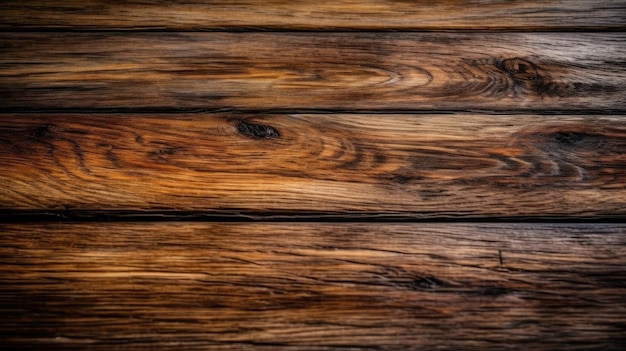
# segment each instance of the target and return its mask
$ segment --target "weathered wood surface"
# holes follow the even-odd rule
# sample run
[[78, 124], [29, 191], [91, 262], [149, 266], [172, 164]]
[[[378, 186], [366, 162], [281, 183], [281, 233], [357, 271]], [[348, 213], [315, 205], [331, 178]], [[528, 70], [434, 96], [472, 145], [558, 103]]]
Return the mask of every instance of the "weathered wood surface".
[[[15, 350], [558, 350], [626, 350], [626, 224], [614, 223], [626, 219], [626, 2], [621, 0], [469, 1], [339, 0], [328, 2], [266, 0], [82, 1], [0, 1], [0, 349]], [[167, 219], [228, 220], [244, 222], [171, 222]]]
[[77, 223], [73, 224], [27, 224], [0, 225], [0, 337], [5, 348], [120, 350], [153, 349], [166, 350], [215, 349], [400, 350], [431, 349], [452, 350], [619, 350], [626, 344], [626, 224], [440, 224], [206, 223]]
[[439, 30], [443, 29], [470, 30], [498, 29], [541, 30], [624, 29], [626, 25], [626, 4], [621, 0], [551, 0], [511, 1], [490, 0], [470, 1], [448, 0], [440, 1], [354, 0], [317, 1], [299, 0], [231, 0], [121, 1], [99, 0], [86, 1], [82, 0], [3, 0], [0, 4], [0, 29], [85, 29], [89, 30], [114, 29], [132, 30], [138, 29], [211, 30], [255, 29], [323, 30], [344, 29], [391, 30]]
[[294, 213], [356, 215], [365, 213], [398, 214], [410, 217], [427, 217], [616, 216], [626, 216], [626, 119], [622, 116], [553, 116], [452, 114], [442, 115], [326, 114], [294, 115], [225, 114], [124, 114], [2, 114], [0, 119], [0, 206], [4, 209], [39, 210], [169, 210], [231, 213]]
[[136, 33], [0, 33], [0, 107], [6, 111], [27, 110], [129, 110], [232, 109], [255, 110], [265, 109], [422, 110], [583, 110], [623, 111], [626, 98], [626, 72], [624, 62], [626, 55], [626, 33], [322, 33]]

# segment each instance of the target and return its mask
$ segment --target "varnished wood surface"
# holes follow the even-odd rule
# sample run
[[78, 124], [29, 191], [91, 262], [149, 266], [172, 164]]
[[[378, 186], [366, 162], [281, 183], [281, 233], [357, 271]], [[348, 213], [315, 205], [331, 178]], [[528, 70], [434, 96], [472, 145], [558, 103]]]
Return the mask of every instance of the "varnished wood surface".
[[26, 224], [0, 225], [0, 336], [6, 349], [112, 350], [200, 350], [211, 349], [290, 350], [433, 350], [619, 350], [626, 344], [626, 226], [622, 224], [436, 224], [211, 223], [122, 223]]
[[626, 73], [623, 59], [626, 55], [626, 33], [324, 33], [106, 33], [0, 33], [0, 108], [7, 110], [118, 110], [157, 110], [161, 111], [209, 109], [274, 110], [332, 109], [349, 110], [494, 110], [500, 111], [581, 110], [623, 111], [626, 98]]
[[291, 213], [332, 214], [349, 217], [373, 213], [421, 218], [442, 217], [503, 217], [544, 216], [585, 217], [626, 215], [626, 121], [623, 116], [558, 116], [443, 114], [438, 115], [338, 114], [251, 115], [197, 113], [193, 114], [5, 114], [0, 117], [0, 205], [3, 209], [26, 210], [59, 210], [192, 211], [229, 214], [246, 213], [287, 214]]
[[620, 0], [547, 0], [513, 1], [486, 0], [474, 1], [445, 0], [434, 1], [360, 0], [311, 1], [303, 0], [232, 0], [120, 1], [98, 0], [85, 1], [77, 0], [28, 0], [3, 0], [0, 4], [0, 29], [40, 29], [91, 30], [112, 29], [134, 30], [141, 29], [208, 30], [258, 29], [305, 30], [361, 29], [374, 30], [439, 30], [443, 29], [470, 30], [498, 29], [537, 30], [624, 29], [626, 25], [626, 4]]

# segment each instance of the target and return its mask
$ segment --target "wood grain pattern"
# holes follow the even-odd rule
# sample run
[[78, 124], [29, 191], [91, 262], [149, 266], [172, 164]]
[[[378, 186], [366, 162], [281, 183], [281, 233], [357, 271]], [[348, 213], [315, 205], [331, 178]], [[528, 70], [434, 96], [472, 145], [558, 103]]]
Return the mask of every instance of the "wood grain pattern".
[[0, 335], [5, 348], [119, 350], [156, 349], [163, 350], [230, 349], [289, 350], [413, 350], [417, 349], [466, 350], [619, 350], [626, 344], [626, 226], [622, 224], [589, 225], [545, 224], [354, 224], [184, 223], [99, 223], [12, 225], [0, 225]]
[[623, 111], [626, 98], [625, 33], [470, 33], [323, 33], [198, 33], [0, 33], [0, 107], [6, 111], [29, 110], [116, 110], [125, 109], [162, 111], [230, 108], [246, 110], [277, 109], [400, 110], [495, 110], [500, 111], [581, 110]]
[[501, 1], [497, 0], [463, 1], [455, 0], [423, 1], [391, 0], [342, 0], [315, 2], [300, 0], [283, 1], [279, 0], [197, 0], [153, 1], [65, 0], [31, 0], [27, 1], [3, 0], [0, 4], [0, 29], [80, 29], [84, 30], [119, 29], [129, 30], [142, 29], [205, 30], [259, 29], [324, 30], [341, 29], [394, 30], [489, 29], [541, 30], [594, 29], [624, 29], [626, 21], [626, 4], [620, 0], [561, 0]]
[[235, 214], [242, 212], [281, 214], [295, 213], [353, 215], [372, 213], [423, 218], [429, 217], [624, 216], [626, 211], [626, 121], [623, 116], [438, 115], [325, 114], [301, 115], [191, 114], [176, 115], [52, 114], [5, 114], [0, 116], [0, 204], [3, 209], [36, 210], [169, 210]]

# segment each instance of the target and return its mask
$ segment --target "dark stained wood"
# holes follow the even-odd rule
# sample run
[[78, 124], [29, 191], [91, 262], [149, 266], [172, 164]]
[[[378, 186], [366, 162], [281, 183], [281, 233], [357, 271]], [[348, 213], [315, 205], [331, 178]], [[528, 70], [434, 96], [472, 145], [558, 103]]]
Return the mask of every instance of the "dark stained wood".
[[459, 114], [437, 115], [340, 114], [254, 115], [224, 113], [220, 114], [124, 114], [5, 114], [0, 116], [0, 204], [4, 210], [60, 210], [191, 211], [228, 214], [247, 213], [284, 213], [334, 214], [351, 217], [369, 213], [422, 218], [435, 217], [502, 217], [547, 216], [582, 217], [626, 215], [626, 129], [625, 116], [552, 116]]
[[473, 109], [506, 111], [567, 110], [586, 110], [623, 111], [626, 98], [626, 72], [623, 67], [626, 54], [626, 33], [322, 33], [103, 33], [0, 33], [0, 108], [7, 110], [55, 110], [140, 109], [162, 110], [234, 108], [248, 110], [274, 109], [407, 110], [464, 110]]
[[624, 29], [626, 25], [626, 4], [620, 0], [545, 0], [517, 1], [483, 0], [477, 1], [441, 0], [436, 1], [358, 0], [313, 1], [303, 0], [185, 0], [165, 1], [55, 0], [3, 0], [0, 4], [0, 29], [122, 29], [126, 30], [145, 29], [203, 30], [242, 29], [305, 29], [310, 30], [351, 29], [388, 30], [392, 29], [413, 30], [469, 29], [473, 30], [492, 29], [539, 30], [588, 29]]
[[127, 223], [17, 224], [0, 226], [0, 336], [6, 349], [175, 350], [225, 349], [298, 350], [346, 349], [351, 350], [434, 350], [620, 350], [626, 342], [626, 224], [446, 224], [200, 223]]

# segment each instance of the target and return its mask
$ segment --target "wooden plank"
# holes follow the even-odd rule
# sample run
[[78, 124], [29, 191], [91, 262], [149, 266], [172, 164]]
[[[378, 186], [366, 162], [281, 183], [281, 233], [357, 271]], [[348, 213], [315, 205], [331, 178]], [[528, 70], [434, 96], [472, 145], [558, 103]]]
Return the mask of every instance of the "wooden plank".
[[164, 350], [229, 349], [289, 350], [364, 349], [521, 350], [619, 350], [626, 342], [626, 224], [440, 224], [204, 223], [78, 223], [70, 224], [0, 224], [0, 334], [5, 348], [119, 350], [154, 349]]
[[0, 4], [0, 29], [126, 29], [225, 30], [240, 29], [293, 29], [300, 30], [361, 29], [374, 30], [383, 29], [420, 30], [465, 29], [477, 30], [488, 29], [541, 30], [594, 29], [624, 29], [626, 21], [626, 4], [620, 0], [555, 0], [507, 1], [491, 0], [469, 1], [447, 0], [442, 1], [340, 0], [329, 2], [266, 0], [261, 1], [247, 0], [224, 1], [220, 0], [130, 1], [117, 2], [104, 0], [92, 0], [88, 2], [77, 0], [57, 0], [52, 3], [46, 0], [3, 0]]
[[5, 110], [118, 109], [140, 109], [165, 110], [230, 108], [248, 110], [273, 109], [404, 110], [536, 110], [623, 110], [626, 97], [626, 72], [623, 59], [626, 55], [626, 33], [470, 33], [331, 33], [323, 35], [310, 33], [0, 33], [0, 99]]
[[140, 114], [2, 114], [0, 121], [0, 208], [17, 210], [66, 210], [189, 211], [229, 214], [247, 213], [336, 215], [349, 217], [372, 213], [413, 217], [489, 217], [562, 216], [566, 217], [625, 216], [626, 207], [626, 121], [623, 116], [555, 116], [454, 114], [440, 115], [327, 114], [305, 115], [252, 115], [223, 113], [215, 114], [144, 115]]

